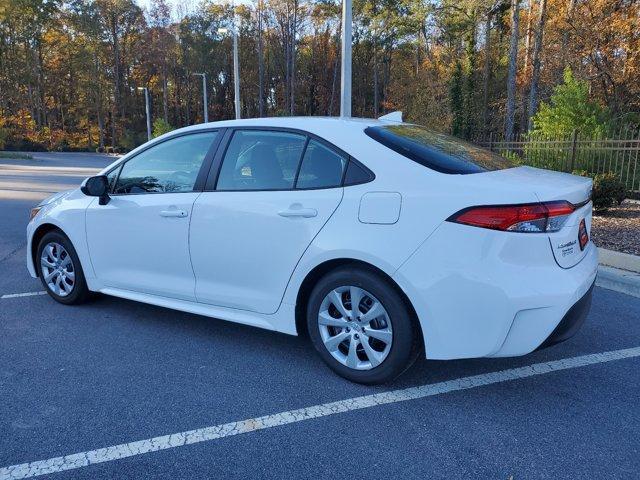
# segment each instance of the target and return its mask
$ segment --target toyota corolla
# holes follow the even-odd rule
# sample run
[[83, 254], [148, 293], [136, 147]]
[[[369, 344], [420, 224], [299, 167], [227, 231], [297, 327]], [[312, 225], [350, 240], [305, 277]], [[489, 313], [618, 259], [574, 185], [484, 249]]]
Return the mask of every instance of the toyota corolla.
[[28, 269], [32, 276], [39, 277], [50, 297], [63, 304], [79, 304], [96, 292], [290, 334], [306, 334], [323, 360], [337, 373], [353, 381], [370, 384], [389, 381], [405, 371], [420, 354], [430, 359], [518, 356], [569, 338], [578, 330], [588, 311], [597, 268], [597, 250], [591, 241], [591, 179], [517, 165], [489, 151], [394, 118], [375, 120], [324, 118], [282, 118], [227, 121], [192, 126], [163, 135], [130, 152], [77, 189], [53, 196], [33, 209], [28, 227]]

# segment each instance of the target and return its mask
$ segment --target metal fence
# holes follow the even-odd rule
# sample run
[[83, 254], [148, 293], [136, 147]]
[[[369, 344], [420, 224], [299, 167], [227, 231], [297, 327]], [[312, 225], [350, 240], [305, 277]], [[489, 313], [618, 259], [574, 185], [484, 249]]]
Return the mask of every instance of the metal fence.
[[616, 135], [604, 137], [584, 138], [577, 131], [568, 137], [554, 138], [531, 134], [513, 136], [511, 140], [492, 135], [485, 139], [476, 139], [475, 143], [527, 165], [553, 170], [570, 172], [578, 170], [594, 174], [611, 172], [618, 176], [629, 191], [636, 192], [640, 191], [640, 131], [635, 130], [618, 131]]

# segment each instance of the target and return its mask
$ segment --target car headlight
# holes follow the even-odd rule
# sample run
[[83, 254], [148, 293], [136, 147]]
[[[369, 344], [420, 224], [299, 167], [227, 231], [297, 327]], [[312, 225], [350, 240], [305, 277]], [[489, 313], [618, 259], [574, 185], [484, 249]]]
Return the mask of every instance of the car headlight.
[[69, 191], [64, 191], [56, 193], [44, 199], [34, 207], [30, 210], [30, 221], [37, 215], [42, 208], [53, 203], [54, 202], [66, 196], [74, 190], [67, 190]]
[[30, 216], [29, 221], [31, 221], [39, 212], [43, 207], [42, 205], [38, 205], [38, 206], [31, 208], [30, 212]]

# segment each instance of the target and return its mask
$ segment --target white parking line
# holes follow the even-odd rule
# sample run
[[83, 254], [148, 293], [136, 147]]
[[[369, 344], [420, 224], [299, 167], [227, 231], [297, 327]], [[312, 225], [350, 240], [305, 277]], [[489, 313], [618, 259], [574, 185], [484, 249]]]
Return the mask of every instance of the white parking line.
[[640, 356], [640, 347], [598, 353], [535, 364], [518, 368], [461, 378], [438, 383], [362, 396], [244, 420], [156, 437], [58, 457], [0, 468], [0, 480], [19, 479], [32, 477], [85, 467], [93, 464], [107, 462], [148, 453], [222, 438], [346, 412], [415, 399], [536, 376], [556, 371], [564, 370]]
[[7, 294], [0, 296], [0, 299], [6, 299], [23, 297], [32, 296], [42, 295], [46, 295], [48, 293], [45, 291], [37, 291], [35, 292], [16, 293], [14, 294]]

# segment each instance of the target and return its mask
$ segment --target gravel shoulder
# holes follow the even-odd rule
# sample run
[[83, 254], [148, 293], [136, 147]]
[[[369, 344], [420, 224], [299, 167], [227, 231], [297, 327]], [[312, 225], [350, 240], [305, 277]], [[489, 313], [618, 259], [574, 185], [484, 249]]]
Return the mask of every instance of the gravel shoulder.
[[634, 255], [640, 255], [640, 203], [626, 200], [619, 206], [613, 207], [608, 210], [605, 215], [595, 212], [592, 221], [591, 235], [594, 242], [598, 247], [604, 248]]

